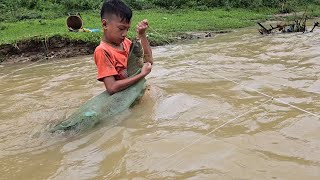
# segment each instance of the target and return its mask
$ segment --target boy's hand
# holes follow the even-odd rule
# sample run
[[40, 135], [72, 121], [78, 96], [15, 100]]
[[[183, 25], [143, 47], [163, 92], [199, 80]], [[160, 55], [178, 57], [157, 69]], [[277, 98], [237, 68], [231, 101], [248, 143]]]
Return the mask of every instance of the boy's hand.
[[137, 34], [138, 32], [138, 37], [144, 36], [145, 35], [147, 30], [149, 27], [147, 19], [144, 20], [138, 23], [136, 30]]
[[152, 67], [151, 63], [148, 62], [144, 63], [144, 64], [141, 70], [141, 74], [145, 75], [144, 76], [148, 75], [151, 71]]

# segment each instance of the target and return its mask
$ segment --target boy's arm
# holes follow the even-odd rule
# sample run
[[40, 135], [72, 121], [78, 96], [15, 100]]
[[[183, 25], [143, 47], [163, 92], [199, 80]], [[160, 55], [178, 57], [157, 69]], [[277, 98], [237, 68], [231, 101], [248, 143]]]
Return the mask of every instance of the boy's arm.
[[125, 89], [134, 84], [151, 72], [152, 67], [151, 63], [145, 63], [142, 68], [140, 73], [138, 75], [121, 80], [115, 80], [114, 76], [109, 76], [104, 78], [103, 81], [105, 85], [107, 92], [111, 95]]
[[141, 41], [141, 42], [144, 52], [144, 58], [145, 62], [151, 62], [149, 63], [153, 64], [152, 50], [150, 46], [149, 42], [146, 36], [146, 30], [147, 30], [149, 26], [148, 27], [148, 22], [146, 19], [137, 24], [137, 29], [138, 37]]

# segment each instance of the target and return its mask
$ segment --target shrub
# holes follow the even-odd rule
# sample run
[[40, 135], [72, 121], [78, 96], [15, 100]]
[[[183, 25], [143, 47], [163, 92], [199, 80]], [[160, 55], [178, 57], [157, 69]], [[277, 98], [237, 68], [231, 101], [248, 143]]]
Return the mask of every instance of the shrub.
[[0, 24], [0, 31], [3, 30], [7, 29], [7, 26]]
[[206, 7], [208, 6], [203, 5], [195, 7], [195, 10], [202, 11], [206, 11], [210, 8]]
[[[298, 7], [309, 5], [320, 5], [320, 0], [124, 0], [130, 7], [136, 10], [140, 10], [154, 8], [162, 8], [172, 10], [182, 8], [193, 8], [197, 10], [204, 11], [214, 7], [226, 8], [228, 11], [232, 8], [244, 8], [248, 9], [273, 8], [279, 9], [279, 12], [284, 13], [292, 12]], [[41, 18], [53, 18], [65, 15], [71, 13], [89, 10], [100, 10], [103, 0], [28, 0], [0, 0], [0, 21], [10, 20], [9, 21], [20, 19]]]
[[169, 9], [175, 9], [180, 8], [184, 6], [190, 2], [191, 1], [193, 0], [173, 0], [175, 1], [171, 0], [153, 0], [153, 4], [159, 7]]
[[76, 0], [60, 0], [55, 1], [57, 2], [64, 6], [67, 10], [72, 11], [79, 10], [77, 11], [84, 10], [92, 10], [99, 9], [101, 5], [102, 2], [95, 0], [80, 0], [82, 1]]

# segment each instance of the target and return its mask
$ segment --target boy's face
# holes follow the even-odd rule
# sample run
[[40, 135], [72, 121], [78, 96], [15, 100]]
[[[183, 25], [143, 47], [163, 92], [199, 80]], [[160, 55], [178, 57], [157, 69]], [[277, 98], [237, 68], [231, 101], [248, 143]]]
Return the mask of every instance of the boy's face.
[[121, 18], [115, 15], [112, 15], [110, 18], [106, 19], [102, 19], [102, 23], [104, 31], [105, 40], [108, 41], [108, 42], [118, 46], [119, 45], [122, 43], [127, 35], [129, 29], [131, 24], [131, 22], [128, 23], [124, 21], [121, 21]]

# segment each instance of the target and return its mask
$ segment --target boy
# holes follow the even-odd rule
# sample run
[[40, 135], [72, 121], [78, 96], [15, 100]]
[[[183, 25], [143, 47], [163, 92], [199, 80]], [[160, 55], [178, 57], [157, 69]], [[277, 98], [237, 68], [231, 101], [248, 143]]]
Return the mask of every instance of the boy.
[[95, 49], [94, 58], [98, 71], [97, 80], [104, 82], [107, 92], [111, 95], [125, 89], [139, 81], [151, 72], [153, 60], [151, 48], [146, 36], [146, 31], [148, 28], [148, 24], [147, 20], [144, 20], [139, 23], [136, 28], [137, 36], [141, 41], [145, 56], [145, 62], [141, 70], [141, 73], [132, 77], [127, 77], [127, 63], [131, 42], [126, 36], [131, 24], [132, 13], [131, 9], [120, 0], [106, 0], [103, 4], [101, 11], [101, 20], [104, 33], [99, 46]]

